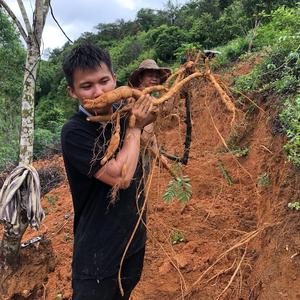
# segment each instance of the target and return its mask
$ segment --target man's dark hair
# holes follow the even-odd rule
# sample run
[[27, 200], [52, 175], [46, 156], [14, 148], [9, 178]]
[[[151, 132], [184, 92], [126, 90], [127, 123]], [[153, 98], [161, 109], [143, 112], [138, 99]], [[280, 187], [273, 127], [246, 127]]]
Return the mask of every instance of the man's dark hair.
[[71, 52], [65, 57], [63, 64], [63, 71], [65, 75], [67, 82], [69, 86], [73, 86], [73, 77], [75, 70], [79, 69], [80, 70], [97, 69], [101, 63], [105, 63], [113, 75], [114, 73], [112, 67], [111, 59], [109, 54], [107, 51], [89, 43], [83, 43], [73, 48]]

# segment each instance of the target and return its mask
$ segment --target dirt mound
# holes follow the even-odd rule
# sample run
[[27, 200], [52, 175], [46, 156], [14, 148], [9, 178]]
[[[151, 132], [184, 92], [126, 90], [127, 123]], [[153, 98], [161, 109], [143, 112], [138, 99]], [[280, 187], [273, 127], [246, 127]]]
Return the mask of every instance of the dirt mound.
[[[51, 241], [44, 237], [39, 244], [33, 244], [25, 248], [20, 250], [20, 259], [18, 271], [8, 269], [3, 272], [3, 269], [0, 276], [0, 291], [1, 299], [5, 300], [6, 299], [18, 300], [27, 299], [42, 299], [45, 291], [45, 284], [48, 280], [48, 276], [55, 270], [55, 259], [51, 245]], [[3, 278], [4, 274], [6, 278]]]
[[[294, 200], [300, 199], [300, 185], [299, 172], [288, 163], [282, 149], [284, 137], [273, 134], [273, 121], [276, 110], [276, 99], [263, 99], [260, 110], [247, 104], [242, 108], [244, 117], [234, 128], [229, 125], [232, 117], [226, 110], [214, 88], [207, 82], [195, 81], [189, 85], [189, 95], [191, 99], [193, 125], [191, 151], [188, 165], [183, 170], [190, 177], [193, 191], [192, 198], [183, 212], [181, 204], [176, 201], [167, 204], [162, 202], [162, 196], [170, 178], [167, 171], [155, 167], [148, 202], [148, 239], [144, 271], [142, 279], [132, 296], [132, 300], [183, 299], [207, 300], [214, 299], [259, 299], [263, 300], [280, 299], [300, 299], [300, 284], [299, 269], [300, 259], [299, 212], [288, 209], [287, 204]], [[55, 271], [47, 274], [48, 279], [44, 282], [43, 296], [37, 296], [17, 299], [71, 299], [71, 284], [72, 226], [73, 216], [70, 192], [66, 182], [61, 186], [51, 191], [43, 198], [42, 203], [47, 215], [40, 232], [27, 232], [24, 239], [43, 233], [52, 243], [56, 259]], [[166, 150], [178, 156], [182, 155], [185, 129], [184, 121], [174, 115], [162, 120], [158, 128], [158, 140]], [[235, 76], [249, 72], [253, 63], [258, 58], [236, 65], [234, 72]], [[232, 76], [228, 73], [225, 77], [228, 83], [232, 81]], [[178, 108], [178, 114], [182, 114], [182, 108]]]

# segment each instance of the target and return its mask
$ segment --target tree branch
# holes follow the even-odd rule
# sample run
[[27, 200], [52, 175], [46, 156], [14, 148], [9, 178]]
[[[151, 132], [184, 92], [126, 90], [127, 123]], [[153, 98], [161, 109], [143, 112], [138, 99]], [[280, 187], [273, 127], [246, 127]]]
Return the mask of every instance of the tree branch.
[[45, 24], [45, 23], [47, 15], [49, 10], [50, 4], [50, 0], [45, 0], [43, 7], [43, 29]]
[[43, 5], [42, 1], [38, 0], [35, 1], [35, 6], [33, 22], [32, 25], [35, 38], [35, 39], [38, 44], [39, 48], [40, 48], [40, 42], [43, 29], [43, 22], [44, 24], [43, 15]]
[[0, 7], [2, 6], [8, 14], [10, 16], [17, 27], [19, 31], [26, 43], [27, 43], [28, 37], [28, 36], [22, 25], [17, 18], [13, 12], [10, 8], [6, 3], [4, 0], [0, 0]]
[[28, 18], [26, 10], [22, 0], [17, 0], [22, 16], [27, 30], [28, 36], [31, 36], [32, 34], [32, 30], [29, 19]]

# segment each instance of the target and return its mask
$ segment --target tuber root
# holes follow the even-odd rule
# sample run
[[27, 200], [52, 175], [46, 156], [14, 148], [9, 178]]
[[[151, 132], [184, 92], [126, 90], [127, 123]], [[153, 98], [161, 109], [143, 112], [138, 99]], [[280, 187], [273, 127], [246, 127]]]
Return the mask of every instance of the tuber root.
[[120, 114], [117, 114], [116, 124], [115, 127], [114, 132], [111, 138], [106, 152], [100, 163], [103, 165], [113, 156], [119, 145], [120, 141]]

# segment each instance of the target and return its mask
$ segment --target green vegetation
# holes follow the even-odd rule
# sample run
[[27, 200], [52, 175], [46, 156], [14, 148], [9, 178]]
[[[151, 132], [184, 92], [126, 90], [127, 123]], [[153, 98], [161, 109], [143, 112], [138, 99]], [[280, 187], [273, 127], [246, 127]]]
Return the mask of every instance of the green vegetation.
[[292, 209], [293, 210], [298, 210], [296, 211], [300, 210], [300, 203], [298, 201], [295, 201], [288, 203], [288, 208]]
[[300, 166], [300, 94], [294, 99], [287, 99], [284, 104], [284, 108], [280, 114], [280, 119], [288, 138], [288, 143], [283, 147], [287, 154], [289, 160], [297, 166]]
[[181, 203], [185, 204], [190, 200], [191, 196], [191, 190], [190, 179], [186, 176], [182, 176], [184, 177], [178, 177], [175, 179], [170, 181], [167, 187], [166, 191], [163, 196], [163, 201], [167, 203], [171, 201], [173, 198], [177, 198]]
[[233, 185], [233, 180], [231, 176], [227, 170], [226, 170], [222, 161], [220, 160], [218, 160], [217, 165], [221, 172], [223, 176], [226, 180], [229, 186]]
[[237, 147], [233, 149], [230, 152], [234, 154], [235, 156], [239, 158], [241, 157], [245, 157], [247, 156], [249, 152], [249, 148], [247, 147], [239, 148], [241, 147]]
[[262, 14], [265, 18], [269, 19], [269, 23], [257, 29], [257, 36], [254, 42], [254, 48], [261, 51], [263, 58], [262, 62], [249, 74], [238, 78], [235, 83], [235, 89], [245, 92], [254, 92], [275, 95], [279, 101], [275, 104], [280, 107], [279, 112], [279, 118], [288, 139], [287, 143], [284, 147], [289, 161], [300, 167], [300, 97], [299, 93], [300, 81], [300, 6], [293, 8], [280, 7], [268, 15]]
[[266, 186], [270, 185], [270, 181], [269, 174], [265, 172], [261, 174], [258, 177], [257, 181], [259, 186]]
[[170, 239], [172, 244], [174, 245], [180, 243], [184, 242], [185, 240], [183, 234], [179, 231], [176, 231], [172, 232]]
[[[262, 63], [256, 67], [252, 73], [236, 80], [235, 89], [245, 92], [260, 92], [277, 95], [283, 110], [279, 115], [289, 141], [285, 147], [289, 160], [299, 165], [299, 128], [296, 123], [299, 118], [299, 84], [300, 54], [299, 50], [300, 38], [300, 7], [297, 0], [256, 1], [252, 0], [192, 0], [181, 6], [174, 1], [168, 0], [163, 10], [142, 9], [138, 12], [135, 19], [130, 21], [118, 20], [112, 23], [95, 25], [96, 32], [86, 32], [71, 45], [68, 41], [61, 49], [54, 49], [47, 60], [40, 63], [38, 73], [36, 95], [36, 107], [34, 157], [38, 158], [59, 149], [60, 129], [65, 120], [71, 116], [76, 109], [77, 103], [69, 98], [66, 93], [66, 84], [61, 69], [62, 58], [79, 42], [90, 41], [110, 51], [119, 85], [127, 84], [127, 77], [139, 64], [144, 58], [155, 58], [160, 65], [175, 68], [181, 63], [186, 49], [216, 49], [222, 52], [214, 62], [215, 67], [230, 66], [239, 58], [244, 58], [256, 51], [262, 58]], [[20, 98], [22, 87], [23, 69], [19, 67], [24, 65], [26, 54], [16, 30], [5, 13], [0, 9], [0, 102], [1, 106], [0, 119], [0, 168], [17, 161], [18, 153], [20, 118]], [[178, 186], [182, 185], [184, 180], [174, 182]], [[244, 156], [247, 150], [237, 152]]]
[[6, 165], [17, 161], [18, 157], [18, 152], [20, 119], [21, 103], [20, 97], [22, 89], [23, 76], [22, 67], [25, 62], [25, 51], [22, 47], [19, 37], [12, 23], [5, 14], [4, 15], [0, 9], [0, 75], [0, 107], [1, 105], [0, 115], [0, 169], [4, 169]]
[[168, 185], [165, 192], [162, 197], [164, 202], [168, 203], [174, 199], [175, 198], [177, 199], [185, 206], [190, 199], [192, 194], [192, 192], [190, 182], [190, 178], [187, 176], [182, 174], [182, 168], [181, 164], [176, 164], [174, 167], [174, 173], [176, 174], [176, 178], [171, 180]]
[[58, 199], [58, 197], [50, 194], [49, 194], [45, 196], [47, 197], [46, 198], [49, 204], [54, 207], [55, 206]]

